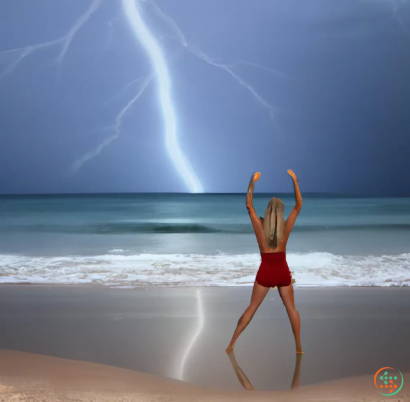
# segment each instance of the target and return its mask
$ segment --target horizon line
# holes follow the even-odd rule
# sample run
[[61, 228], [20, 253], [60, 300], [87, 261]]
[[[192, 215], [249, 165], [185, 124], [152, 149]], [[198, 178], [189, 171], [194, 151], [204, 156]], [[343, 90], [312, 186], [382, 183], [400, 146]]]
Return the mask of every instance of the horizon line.
[[[55, 193], [0, 193], [0, 197], [27, 196], [100, 196], [129, 195], [188, 195], [192, 196], [213, 195], [246, 195], [248, 192], [205, 192], [201, 193], [179, 192], [86, 192], [82, 193], [72, 192], [65, 192], [63, 193], [57, 192]], [[406, 195], [392, 194], [388, 195], [374, 194], [348, 193], [314, 192], [304, 192], [301, 196], [329, 196], [350, 197], [355, 198], [360, 197], [365, 198], [369, 197], [374, 198], [374, 197], [381, 198], [391, 198], [395, 197], [404, 198], [409, 198], [410, 194]], [[294, 192], [254, 192], [254, 195], [268, 195], [272, 194], [288, 196], [294, 195]]]

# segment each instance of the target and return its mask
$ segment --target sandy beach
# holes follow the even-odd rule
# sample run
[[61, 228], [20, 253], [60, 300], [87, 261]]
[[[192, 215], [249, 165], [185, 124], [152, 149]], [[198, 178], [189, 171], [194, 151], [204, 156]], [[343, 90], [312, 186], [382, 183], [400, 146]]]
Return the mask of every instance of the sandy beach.
[[[404, 385], [398, 400], [407, 400], [406, 387], [410, 364], [410, 318], [409, 314], [410, 288], [295, 288], [295, 298], [302, 322], [302, 340], [305, 353], [300, 361], [296, 361], [293, 337], [286, 313], [276, 290], [271, 290], [249, 326], [241, 336], [235, 348], [235, 359], [255, 392], [247, 392], [239, 380], [232, 362], [224, 351], [239, 317], [249, 302], [251, 289], [247, 287], [114, 289], [83, 286], [1, 286], [0, 291], [0, 380], [3, 400], [34, 400], [36, 391], [46, 398], [64, 398], [59, 400], [91, 400], [93, 391], [102, 393], [96, 400], [222, 400], [302, 400], [383, 400], [373, 382], [375, 371], [387, 366], [398, 369], [404, 374]], [[102, 399], [106, 392], [111, 393], [120, 399]], [[291, 389], [297, 371], [297, 387]], [[19, 399], [10, 399], [13, 393], [20, 393]], [[22, 392], [33, 399], [23, 399]], [[92, 394], [73, 396], [77, 392]], [[171, 399], [158, 399], [167, 395]]]

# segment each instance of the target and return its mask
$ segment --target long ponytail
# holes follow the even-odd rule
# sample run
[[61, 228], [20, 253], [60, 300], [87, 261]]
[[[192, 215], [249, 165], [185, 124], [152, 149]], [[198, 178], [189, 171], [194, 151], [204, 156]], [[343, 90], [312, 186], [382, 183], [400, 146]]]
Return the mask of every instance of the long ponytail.
[[265, 237], [269, 248], [276, 249], [280, 243], [283, 237], [284, 233], [285, 224], [284, 213], [284, 203], [278, 198], [275, 197], [270, 200], [267, 208], [265, 212], [264, 223], [263, 222]]

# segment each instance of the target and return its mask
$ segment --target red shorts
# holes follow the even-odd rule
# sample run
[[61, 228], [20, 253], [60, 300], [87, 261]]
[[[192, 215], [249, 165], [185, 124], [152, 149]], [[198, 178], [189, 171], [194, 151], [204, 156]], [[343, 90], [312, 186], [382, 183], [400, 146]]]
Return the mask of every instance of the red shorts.
[[275, 287], [288, 286], [292, 283], [292, 279], [286, 259], [286, 252], [276, 252], [274, 253], [261, 253], [262, 261], [257, 274], [256, 279], [257, 283], [265, 287]]

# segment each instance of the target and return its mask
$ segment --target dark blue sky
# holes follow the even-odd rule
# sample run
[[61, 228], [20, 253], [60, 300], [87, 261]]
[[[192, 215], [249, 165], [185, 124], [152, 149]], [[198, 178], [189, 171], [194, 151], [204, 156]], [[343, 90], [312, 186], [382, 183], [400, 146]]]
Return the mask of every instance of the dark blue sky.
[[[232, 70], [250, 85], [275, 110], [273, 122], [268, 111], [250, 92], [223, 69], [210, 65], [181, 46], [176, 33], [147, 2], [141, 3], [143, 17], [163, 49], [172, 81], [172, 99], [176, 111], [179, 143], [206, 192], [244, 192], [252, 171], [262, 171], [258, 192], [287, 192], [293, 189], [285, 170], [292, 168], [298, 176], [302, 191], [389, 195], [410, 195], [410, 5], [403, 1], [297, 0], [276, 1], [256, 0], [156, 0], [160, 9], [175, 20], [190, 45], [222, 64], [248, 62], [276, 70], [281, 74], [245, 64], [237, 64]], [[167, 153], [164, 140], [163, 117], [159, 103], [157, 82], [153, 80], [124, 117], [120, 136], [73, 174], [70, 170], [75, 161], [96, 148], [114, 133], [106, 127], [114, 126], [117, 115], [138, 91], [143, 80], [152, 70], [149, 57], [143, 47], [137, 43], [123, 14], [120, 0], [102, 0], [101, 5], [75, 35], [60, 67], [56, 61], [63, 43], [40, 49], [24, 58], [12, 71], [7, 70], [23, 52], [1, 53], [0, 61], [0, 193], [127, 192], [179, 192], [188, 190]], [[64, 36], [91, 4], [93, 0], [3, 0], [0, 4], [0, 52], [55, 40]], [[125, 85], [138, 78], [142, 80], [130, 86]]]

